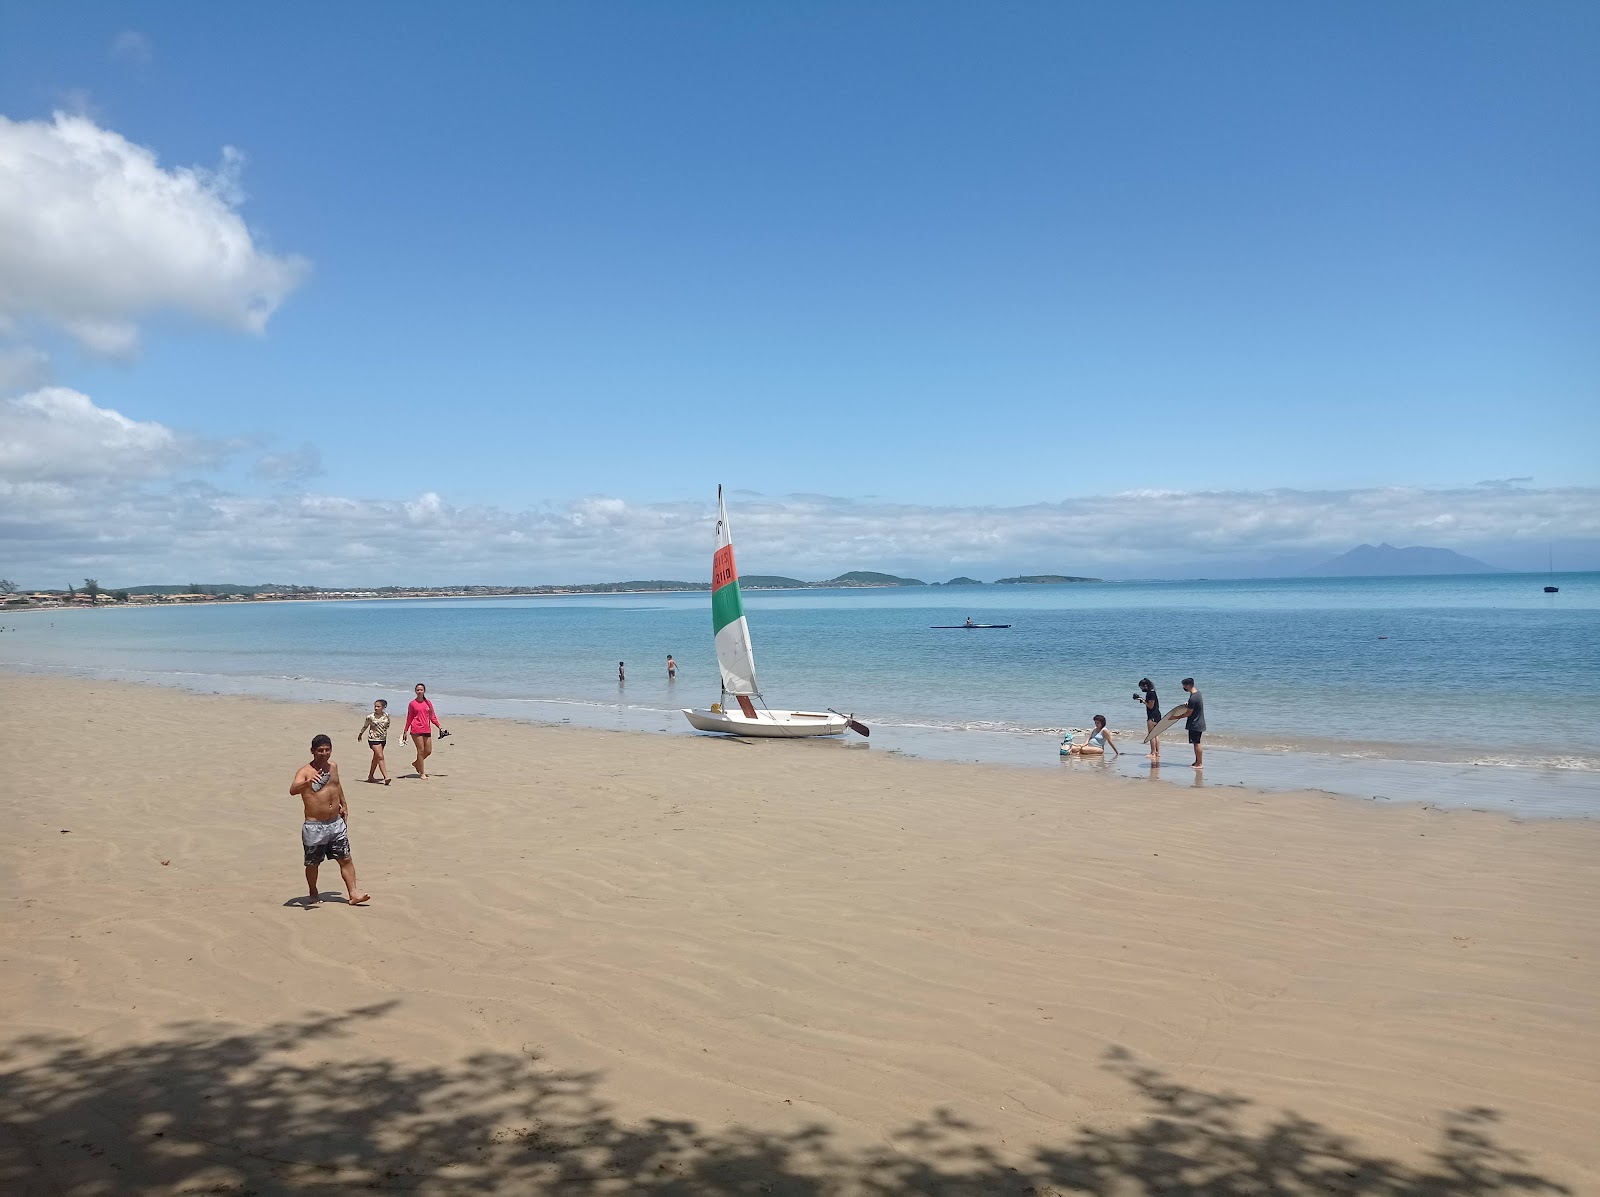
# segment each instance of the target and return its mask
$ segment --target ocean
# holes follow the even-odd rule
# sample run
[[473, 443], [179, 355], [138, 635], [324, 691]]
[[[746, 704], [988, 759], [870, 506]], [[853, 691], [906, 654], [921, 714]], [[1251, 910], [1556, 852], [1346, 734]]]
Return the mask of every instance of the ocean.
[[[1295, 579], [745, 592], [759, 677], [773, 707], [851, 711], [873, 728], [872, 739], [766, 745], [776, 751], [867, 751], [1107, 772], [1144, 784], [1242, 785], [1270, 790], [1312, 789], [1374, 801], [1507, 810], [1523, 816], [1600, 817], [1600, 573], [1367, 579]], [[0, 613], [0, 668], [153, 682], [196, 690], [350, 702], [350, 735], [376, 695], [403, 707], [412, 683], [424, 680], [442, 715], [472, 714], [680, 735], [694, 734], [676, 709], [718, 700], [708, 593], [523, 598], [291, 602]], [[1145, 761], [1143, 714], [1131, 695], [1143, 675], [1155, 681], [1164, 710], [1182, 701], [1179, 679], [1194, 675], [1207, 705], [1206, 769], [1196, 775], [1181, 728], [1165, 737], [1160, 770]], [[1110, 761], [1061, 760], [1057, 749], [1064, 730], [1085, 727], [1104, 713], [1128, 754]], [[972, 617], [1010, 630], [931, 630]], [[676, 683], [664, 674], [669, 652], [680, 665]], [[627, 684], [616, 682], [617, 661], [627, 661]]]

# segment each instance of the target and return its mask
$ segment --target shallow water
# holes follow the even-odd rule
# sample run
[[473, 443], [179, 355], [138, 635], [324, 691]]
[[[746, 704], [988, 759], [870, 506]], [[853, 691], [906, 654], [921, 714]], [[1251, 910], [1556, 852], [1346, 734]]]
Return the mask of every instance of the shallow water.
[[[901, 751], [923, 756], [1106, 770], [1148, 782], [1141, 708], [1131, 699], [1138, 677], [1153, 678], [1165, 708], [1182, 701], [1179, 678], [1195, 675], [1208, 705], [1207, 764], [1199, 783], [1303, 789], [1551, 815], [1600, 814], [1600, 573], [1557, 575], [1560, 594], [1544, 595], [1545, 575], [746, 592], [758, 668], [767, 698], [774, 706], [854, 711], [875, 728], [871, 741], [805, 745], [806, 750]], [[272, 603], [17, 613], [0, 616], [0, 665], [156, 682], [200, 690], [346, 700], [363, 706], [379, 693], [402, 704], [412, 681], [426, 680], [441, 710], [692, 735], [675, 708], [717, 700], [719, 684], [712, 650], [708, 594], [696, 593], [522, 599]], [[1127, 755], [1115, 762], [1058, 761], [1063, 730], [1088, 726], [1096, 713], [1126, 732]], [[1196, 784], [1181, 730], [1168, 736], [1158, 782]], [[1014, 625], [1008, 630], [930, 630], [967, 618]], [[680, 662], [678, 681], [668, 684], [663, 667], [669, 651]], [[629, 662], [626, 686], [616, 684], [617, 660]]]

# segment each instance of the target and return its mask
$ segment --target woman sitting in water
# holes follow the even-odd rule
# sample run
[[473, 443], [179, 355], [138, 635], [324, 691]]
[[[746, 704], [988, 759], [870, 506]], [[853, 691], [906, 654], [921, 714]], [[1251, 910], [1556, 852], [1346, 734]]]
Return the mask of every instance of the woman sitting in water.
[[1087, 743], [1080, 745], [1072, 744], [1070, 732], [1063, 742], [1061, 749], [1062, 755], [1096, 755], [1103, 756], [1108, 748], [1116, 755], [1120, 755], [1120, 751], [1116, 747], [1106, 726], [1106, 718], [1102, 715], [1094, 715], [1093, 719], [1095, 728]]

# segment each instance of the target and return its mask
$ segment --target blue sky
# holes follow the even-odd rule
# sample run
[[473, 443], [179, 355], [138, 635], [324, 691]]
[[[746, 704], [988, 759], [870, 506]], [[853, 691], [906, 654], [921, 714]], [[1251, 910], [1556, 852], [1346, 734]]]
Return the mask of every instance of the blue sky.
[[[817, 495], [898, 517], [873, 526], [837, 566], [1051, 568], [1107, 561], [1144, 574], [1226, 560], [1246, 569], [1380, 538], [1482, 550], [1514, 565], [1552, 541], [1600, 566], [1600, 137], [1600, 9], [1591, 4], [1197, 5], [688, 4], [151, 6], [11, 3], [0, 14], [0, 117], [42, 129], [58, 110], [154, 155], [164, 173], [198, 166], [248, 231], [251, 261], [279, 268], [254, 328], [221, 263], [202, 286], [178, 243], [170, 266], [103, 261], [127, 310], [88, 334], [63, 294], [84, 283], [82, 262], [0, 263], [0, 352], [12, 355], [12, 396], [61, 387], [187, 444], [100, 496], [173, 522], [168, 546], [82, 539], [53, 506], [0, 540], [21, 571], [259, 570], [296, 561], [312, 524], [278, 530], [279, 558], [184, 533], [182, 506], [221, 493], [243, 523], [309, 499], [394, 511], [480, 512], [417, 542], [429, 555], [409, 563], [358, 526], [328, 532], [362, 580], [557, 580], [550, 571], [616, 576], [701, 561], [698, 540], [644, 547], [663, 510], [706, 509], [717, 482], [774, 497]], [[1160, 509], [1063, 536], [1057, 529], [942, 558], [927, 535], [949, 509], [1000, 524], [1044, 503], [1103, 514], [1102, 497], [1149, 493], [1256, 495], [1257, 517], [1168, 544]], [[451, 550], [451, 542], [524, 518], [577, 527], [524, 559]], [[1500, 524], [1440, 525], [1464, 487], [1515, 477], [1517, 495]], [[1281, 491], [1342, 494], [1271, 544], [1250, 538], [1284, 506]], [[636, 539], [577, 543], [596, 509], [636, 519]], [[814, 566], [801, 524], [769, 545], [772, 570]], [[18, 237], [34, 235], [51, 192], [12, 195]], [[1372, 497], [1438, 493], [1428, 512]]]

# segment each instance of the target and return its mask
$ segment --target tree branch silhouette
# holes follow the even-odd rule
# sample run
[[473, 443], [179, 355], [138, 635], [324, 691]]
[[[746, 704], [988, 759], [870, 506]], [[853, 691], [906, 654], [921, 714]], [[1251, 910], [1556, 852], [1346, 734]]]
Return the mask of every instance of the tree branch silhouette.
[[1248, 1098], [1186, 1086], [1115, 1048], [1105, 1064], [1143, 1098], [1145, 1114], [1124, 1127], [1079, 1129], [1060, 1145], [1039, 1146], [1027, 1160], [1008, 1164], [984, 1142], [984, 1130], [941, 1109], [891, 1135], [892, 1148], [847, 1148], [822, 1124], [780, 1133], [740, 1127], [709, 1132], [686, 1120], [622, 1121], [599, 1095], [600, 1073], [555, 1069], [534, 1055], [480, 1053], [447, 1068], [339, 1055], [349, 1026], [388, 1014], [392, 1002], [230, 1034], [208, 1024], [180, 1024], [155, 1042], [102, 1050], [68, 1037], [27, 1037], [0, 1051], [0, 1189], [9, 1194], [148, 1194], [204, 1191], [256, 1195], [386, 1192], [686, 1196], [869, 1197], [1008, 1197], [1086, 1194], [1096, 1197], [1485, 1197], [1490, 1194], [1564, 1194], [1569, 1190], [1535, 1172], [1527, 1158], [1493, 1140], [1496, 1112], [1482, 1107], [1445, 1115], [1439, 1145], [1421, 1166], [1366, 1152], [1350, 1138], [1290, 1112], [1260, 1118]]

